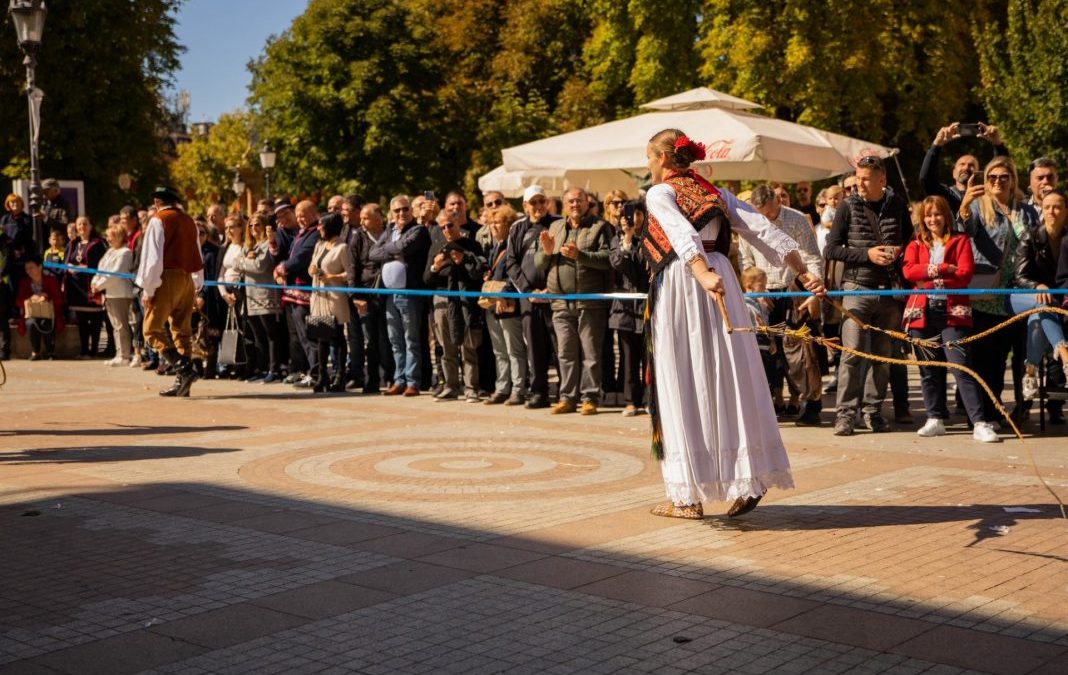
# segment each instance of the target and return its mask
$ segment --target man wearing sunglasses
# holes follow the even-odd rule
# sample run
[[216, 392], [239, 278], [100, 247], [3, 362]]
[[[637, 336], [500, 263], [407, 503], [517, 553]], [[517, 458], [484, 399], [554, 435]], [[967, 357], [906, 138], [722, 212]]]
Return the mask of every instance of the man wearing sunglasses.
[[[423, 287], [423, 273], [426, 267], [431, 242], [427, 228], [420, 226], [413, 216], [410, 200], [404, 195], [398, 195], [390, 201], [390, 214], [393, 222], [379, 241], [370, 250], [369, 259], [382, 265], [381, 284], [385, 289], [417, 289]], [[395, 362], [393, 385], [381, 393], [385, 395], [418, 396], [420, 391], [421, 363], [420, 355], [421, 333], [424, 329], [423, 297], [398, 294], [386, 295], [385, 308], [388, 334]]]
[[[556, 219], [549, 211], [549, 201], [543, 188], [539, 185], [530, 185], [523, 193], [523, 208], [526, 215], [513, 224], [508, 234], [505, 258], [506, 275], [520, 293], [544, 293], [547, 286], [547, 272], [536, 264], [536, 256], [540, 248], [540, 236]], [[528, 368], [530, 375], [530, 394], [525, 405], [528, 409], [549, 408], [549, 394], [548, 374], [554, 351], [555, 334], [552, 327], [552, 310], [548, 302], [522, 298], [520, 302], [524, 338], [528, 351]]]
[[[980, 164], [977, 158], [970, 154], [961, 155], [955, 162], [952, 174], [953, 185], [942, 184], [938, 181], [937, 170], [943, 148], [947, 143], [967, 135], [975, 125], [962, 125], [959, 121], [939, 129], [925, 157], [920, 172], [919, 179], [927, 196], [941, 196], [948, 201], [952, 214], [957, 212], [968, 188], [969, 179], [979, 171]], [[993, 145], [994, 156], [1008, 156], [1008, 151], [1003, 142], [997, 126], [978, 123], [978, 131], [974, 136], [987, 141]]]

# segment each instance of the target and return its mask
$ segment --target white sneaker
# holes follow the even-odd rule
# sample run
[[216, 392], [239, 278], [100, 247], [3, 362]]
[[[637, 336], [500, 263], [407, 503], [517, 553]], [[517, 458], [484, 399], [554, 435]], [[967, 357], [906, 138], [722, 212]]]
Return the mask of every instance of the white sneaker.
[[117, 356], [103, 362], [105, 366], [110, 367], [117, 367], [125, 364], [125, 361], [121, 357]]
[[979, 442], [986, 443], [995, 443], [1000, 441], [997, 433], [994, 429], [991, 423], [985, 422], [977, 422], [974, 426], [973, 435], [973, 439]]
[[140, 355], [134, 355], [129, 361], [129, 368], [136, 368], [140, 366], [142, 362]]
[[1038, 380], [1034, 374], [1025, 374], [1022, 379], [1022, 393], [1024, 401], [1031, 401], [1036, 397], [1039, 391]]
[[917, 435], [921, 437], [929, 437], [944, 436], [946, 432], [943, 420], [939, 418], [928, 418], [924, 426], [917, 431]]

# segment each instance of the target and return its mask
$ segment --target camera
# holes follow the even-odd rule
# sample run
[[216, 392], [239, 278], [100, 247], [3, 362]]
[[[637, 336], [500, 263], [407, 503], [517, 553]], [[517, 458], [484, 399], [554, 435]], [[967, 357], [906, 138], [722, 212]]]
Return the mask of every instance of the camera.
[[969, 137], [978, 136], [981, 131], [981, 123], [960, 123], [957, 128], [958, 134], [962, 137]]
[[436, 196], [433, 190], [424, 191], [423, 195], [426, 200], [436, 201]]

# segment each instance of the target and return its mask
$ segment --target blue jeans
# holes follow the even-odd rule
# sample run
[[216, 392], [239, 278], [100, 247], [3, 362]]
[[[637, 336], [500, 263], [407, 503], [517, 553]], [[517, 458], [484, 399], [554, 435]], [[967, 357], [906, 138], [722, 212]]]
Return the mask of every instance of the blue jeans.
[[394, 385], [418, 387], [421, 373], [420, 358], [420, 332], [423, 328], [423, 298], [418, 296], [388, 295], [386, 299], [386, 314], [388, 333], [395, 364]]
[[[1039, 365], [1043, 356], [1059, 345], [1065, 342], [1064, 331], [1058, 313], [1035, 313], [1027, 318], [1027, 352], [1026, 359], [1029, 364]], [[1013, 314], [1018, 314], [1038, 306], [1035, 294], [1015, 294], [1009, 296], [1009, 305]]]

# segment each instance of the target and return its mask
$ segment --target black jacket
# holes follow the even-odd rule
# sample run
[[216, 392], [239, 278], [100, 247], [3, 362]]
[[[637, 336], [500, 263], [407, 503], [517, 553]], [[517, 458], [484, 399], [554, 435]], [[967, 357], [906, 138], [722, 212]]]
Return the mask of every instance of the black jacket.
[[[895, 266], [900, 269], [901, 253], [914, 236], [914, 232], [907, 202], [888, 187], [878, 202], [868, 202], [855, 195], [850, 195], [837, 210], [823, 253], [826, 260], [839, 260], [844, 262], [843, 281], [855, 283], [863, 288], [885, 288], [890, 287]], [[900, 247], [898, 262], [890, 266], [875, 265], [868, 257], [868, 250], [876, 245], [896, 246]], [[879, 234], [872, 228], [869, 215], [874, 217], [879, 226]]]
[[[611, 241], [610, 260], [612, 268], [616, 272], [617, 286], [616, 290], [627, 293], [648, 293], [650, 273], [640, 235], [636, 235], [629, 250], [622, 249], [622, 236], [617, 232]], [[636, 333], [642, 333], [644, 326], [644, 300], [613, 300], [609, 318], [609, 328]]]
[[[373, 288], [379, 285], [381, 273], [381, 264], [370, 260], [370, 252], [374, 242], [370, 234], [361, 227], [354, 231], [349, 245], [356, 277], [353, 281], [354, 287]], [[373, 298], [379, 296], [367, 296]]]
[[[434, 244], [428, 255], [423, 280], [427, 288], [457, 291], [477, 291], [481, 289], [487, 265], [480, 246], [470, 237], [464, 236], [451, 243], [447, 242], [443, 238]], [[484, 313], [477, 303], [477, 297], [461, 298], [442, 296], [433, 296], [434, 309], [445, 309], [448, 313], [448, 320], [453, 339], [458, 343], [463, 341], [464, 325], [468, 328], [482, 328], [484, 320]], [[445, 261], [440, 269], [433, 271], [433, 259], [443, 251], [446, 255]], [[464, 254], [461, 264], [455, 264], [448, 253], [457, 249]]]
[[535, 263], [535, 254], [540, 247], [539, 236], [557, 218], [551, 215], [547, 215], [540, 220], [532, 223], [529, 217], [525, 216], [514, 223], [509, 232], [504, 263], [507, 275], [519, 292], [526, 293], [545, 289], [547, 285], [547, 272], [539, 268]]
[[406, 288], [411, 289], [424, 288], [423, 275], [427, 265], [430, 237], [427, 228], [413, 220], [402, 230], [399, 238], [395, 241], [391, 241], [391, 234], [397, 225], [392, 224], [387, 228], [384, 237], [376, 244], [372, 245], [369, 255], [371, 261], [381, 264], [402, 258], [406, 265]]
[[1017, 247], [1014, 272], [1014, 286], [1020, 288], [1035, 288], [1040, 284], [1050, 288], [1057, 288], [1058, 259], [1062, 258], [1063, 244], [1057, 252], [1052, 248], [1048, 233], [1044, 225], [1022, 234]]

